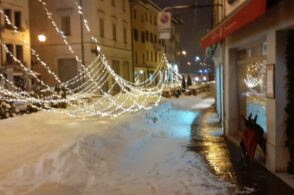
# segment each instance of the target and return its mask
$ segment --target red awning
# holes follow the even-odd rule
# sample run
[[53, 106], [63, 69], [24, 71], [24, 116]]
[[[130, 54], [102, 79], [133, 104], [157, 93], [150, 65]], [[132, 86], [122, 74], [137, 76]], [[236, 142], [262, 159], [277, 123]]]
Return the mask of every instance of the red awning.
[[224, 39], [224, 38], [237, 31], [248, 24], [264, 14], [266, 10], [266, 1], [268, 0], [249, 0], [248, 2], [243, 5], [240, 9], [236, 11], [229, 16], [211, 31], [201, 39], [201, 48], [205, 48], [215, 43]]

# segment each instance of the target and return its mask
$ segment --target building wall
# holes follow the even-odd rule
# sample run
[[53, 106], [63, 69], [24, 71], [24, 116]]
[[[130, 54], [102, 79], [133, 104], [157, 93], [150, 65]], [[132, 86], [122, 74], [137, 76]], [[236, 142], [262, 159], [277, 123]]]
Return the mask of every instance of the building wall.
[[[163, 42], [159, 40], [159, 37], [157, 27], [157, 16], [160, 10], [158, 6], [152, 2], [146, 1], [148, 2], [138, 1], [132, 5], [132, 17], [133, 39], [133, 52], [134, 50], [133, 58], [134, 56], [135, 77], [142, 81], [148, 78], [156, 68], [162, 57], [164, 51]], [[138, 38], [137, 41], [134, 37], [134, 31], [138, 31]], [[150, 33], [152, 34], [153, 39], [151, 42]], [[142, 39], [146, 40], [143, 43]]]
[[[114, 62], [119, 65], [119, 74], [128, 76], [127, 80], [132, 80], [132, 63], [131, 40], [131, 34], [130, 11], [129, 1], [122, 1], [114, 0], [115, 4], [112, 6], [112, 1], [98, 0], [94, 2], [91, 0], [83, 0], [83, 5], [84, 15], [94, 35], [98, 40], [102, 51], [106, 56], [110, 64]], [[57, 75], [59, 74], [58, 65], [57, 66], [58, 59], [71, 59], [75, 56], [71, 54], [61, 38], [56, 32], [48, 20], [46, 14], [42, 8], [40, 3], [36, 1], [30, 1], [30, 8], [37, 11], [31, 13], [31, 28], [32, 44]], [[67, 36], [68, 40], [76, 54], [81, 60], [82, 52], [81, 41], [81, 28], [80, 17], [72, 0], [65, 0], [61, 1], [57, 0], [52, 0], [47, 2], [48, 9], [53, 13], [53, 17], [56, 21], [58, 27], [61, 27], [61, 16], [70, 16], [70, 24], [71, 34]], [[83, 26], [84, 34], [84, 46], [85, 64], [87, 65], [92, 62], [96, 55], [95, 52], [96, 47], [92, 42], [90, 36]], [[42, 76], [45, 80], [52, 85], [56, 83], [39, 64], [34, 66], [34, 68], [42, 73]], [[41, 33], [45, 33], [47, 40], [45, 43], [40, 43], [36, 36]], [[104, 21], [104, 35], [100, 34], [100, 19]], [[113, 26], [116, 26], [116, 40], [114, 40], [113, 31]], [[126, 41], [125, 39], [124, 30], [126, 33]], [[128, 70], [128, 74], [124, 73]]]
[[235, 0], [235, 2], [231, 4], [229, 4], [227, 0], [225, 0], [225, 16], [228, 16], [229, 15], [243, 4], [246, 2], [250, 1], [248, 0]]
[[[5, 44], [13, 44], [14, 50], [13, 48], [14, 55], [16, 52], [16, 45], [21, 45], [23, 48], [23, 64], [30, 68], [31, 66], [30, 43], [30, 30], [29, 15], [28, 0], [5, 0], [0, 2], [0, 8], [4, 10], [6, 9], [10, 9], [12, 14], [12, 23], [15, 24], [15, 19], [14, 15], [16, 11], [21, 13], [21, 27], [20, 34], [15, 32], [14, 31], [4, 27], [0, 34], [0, 38], [4, 41]], [[20, 74], [22, 69], [20, 67], [17, 63], [8, 64], [6, 57], [6, 52], [3, 50], [1, 50], [2, 54], [0, 54], [0, 67], [2, 71], [7, 74], [9, 80], [13, 81], [13, 75], [15, 75], [17, 70]], [[1, 17], [1, 24], [4, 26], [4, 19], [5, 18]], [[7, 72], [8, 68], [10, 70]], [[23, 43], [26, 42], [27, 44]]]
[[[148, 78], [153, 72], [157, 67], [164, 53], [166, 56], [168, 61], [172, 64], [179, 64], [179, 60], [177, 54], [178, 51], [180, 51], [180, 35], [178, 30], [178, 26], [182, 24], [180, 21], [174, 18], [172, 19], [171, 30], [171, 38], [167, 40], [159, 40], [158, 23], [158, 15], [161, 10], [153, 1], [137, 1], [132, 4], [132, 17], [133, 39], [133, 58], [135, 69], [135, 77], [138, 77], [142, 81]], [[135, 36], [135, 30], [138, 36], [136, 41]], [[145, 42], [142, 41], [142, 36], [144, 36]], [[151, 39], [150, 32], [153, 38]]]
[[[224, 43], [221, 41], [215, 45], [215, 49], [212, 57], [214, 65], [214, 69], [215, 81], [216, 82], [215, 87], [215, 92], [216, 96], [215, 97], [216, 105], [216, 109], [218, 116], [219, 120], [223, 122], [223, 64], [224, 66], [223, 59]], [[226, 0], [214, 0], [213, 3], [219, 6], [215, 6], [213, 9], [213, 27], [217, 26], [224, 18], [225, 16], [225, 6]]]
[[218, 3], [218, 6], [214, 6], [213, 11], [213, 26], [215, 26], [220, 22], [222, 21], [225, 15], [225, 0], [213, 0], [213, 4], [217, 5]]
[[169, 63], [179, 65], [180, 56], [178, 54], [177, 56], [178, 52], [181, 52], [180, 35], [180, 34], [178, 31], [179, 26], [182, 25], [180, 21], [176, 19], [173, 19], [171, 25], [171, 38], [167, 40], [164, 40], [165, 46], [165, 53]]
[[275, 70], [275, 79], [274, 84], [276, 89], [275, 94], [275, 98], [266, 98], [266, 112], [267, 122], [266, 126], [267, 130], [267, 144], [266, 165], [268, 169], [274, 172], [286, 171], [288, 156], [287, 150], [285, 147], [286, 134], [285, 136], [285, 114], [284, 110], [286, 103], [286, 96], [287, 92], [285, 88], [286, 80], [285, 50], [287, 39], [287, 30], [294, 27], [294, 13], [289, 10], [294, 10], [294, 2], [290, 0], [286, 0], [280, 2], [276, 7], [268, 10], [266, 14], [241, 30], [226, 38], [225, 43], [225, 88], [225, 134], [230, 137], [237, 136], [240, 126], [241, 119], [239, 115], [238, 107], [240, 102], [238, 100], [238, 79], [237, 74], [238, 70], [237, 65], [236, 53], [239, 49], [256, 42], [265, 41], [267, 45], [266, 58], [266, 64], [274, 64]]

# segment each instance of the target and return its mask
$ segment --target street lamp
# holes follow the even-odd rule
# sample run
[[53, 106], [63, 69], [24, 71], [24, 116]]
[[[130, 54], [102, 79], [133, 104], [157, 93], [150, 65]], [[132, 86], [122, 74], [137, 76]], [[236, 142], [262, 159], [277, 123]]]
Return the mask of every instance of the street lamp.
[[187, 53], [184, 49], [182, 52], [182, 55], [186, 56], [187, 54]]
[[199, 62], [201, 60], [199, 56], [196, 56], [195, 58], [195, 62]]
[[43, 43], [46, 42], [47, 38], [44, 34], [39, 34], [38, 36], [38, 40]]

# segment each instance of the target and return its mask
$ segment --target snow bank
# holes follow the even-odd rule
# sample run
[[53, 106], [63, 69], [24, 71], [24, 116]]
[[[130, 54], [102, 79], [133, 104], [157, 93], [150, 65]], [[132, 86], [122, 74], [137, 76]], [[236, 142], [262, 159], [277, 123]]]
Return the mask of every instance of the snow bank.
[[[6, 170], [0, 176], [0, 194], [51, 195], [60, 195], [135, 194], [227, 194], [227, 184], [218, 180], [209, 170], [204, 161], [195, 153], [187, 152], [185, 147], [189, 140], [191, 125], [197, 114], [194, 107], [203, 103], [208, 105], [207, 101], [201, 102], [201, 98], [185, 97], [187, 105], [176, 99], [164, 102], [160, 106], [146, 112], [128, 114], [115, 119], [73, 121], [65, 116], [41, 112], [33, 115], [1, 121], [0, 142], [5, 133], [8, 141], [0, 144], [0, 155], [5, 157], [0, 160], [0, 169]], [[17, 143], [19, 147], [1, 149], [5, 144], [10, 147]], [[4, 165], [8, 160], [12, 162], [11, 166]], [[182, 108], [190, 108], [190, 110], [182, 110]]]

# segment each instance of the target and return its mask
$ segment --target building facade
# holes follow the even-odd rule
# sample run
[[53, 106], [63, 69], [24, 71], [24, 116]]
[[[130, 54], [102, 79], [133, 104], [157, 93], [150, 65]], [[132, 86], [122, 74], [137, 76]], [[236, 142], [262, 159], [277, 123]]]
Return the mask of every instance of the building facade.
[[[286, 129], [285, 121], [286, 117], [285, 108], [287, 101], [286, 77], [287, 73], [286, 66], [286, 55], [287, 37], [289, 30], [294, 28], [294, 9], [294, 2], [290, 0], [258, 0], [258, 1], [246, 0], [227, 1], [223, 2], [225, 13], [224, 19], [208, 34], [202, 40], [202, 46], [206, 46], [218, 45], [220, 55], [216, 55], [215, 58], [223, 69], [224, 92], [222, 98], [224, 98], [224, 126], [225, 136], [238, 143], [240, 130], [244, 129], [244, 125], [242, 121], [241, 115], [247, 116], [251, 113], [258, 116], [257, 123], [262, 126], [265, 131], [267, 143], [267, 151], [265, 157], [265, 166], [271, 171], [275, 173], [286, 172], [289, 159], [289, 154], [285, 146], [286, 138], [285, 128]], [[239, 14], [245, 13], [250, 10], [252, 14], [256, 14], [256, 18], [246, 21], [237, 19]], [[229, 21], [234, 21], [234, 25], [239, 27], [234, 30], [232, 23]], [[226, 34], [230, 27], [231, 32]], [[258, 11], [253, 9], [259, 7]], [[243, 22], [243, 24], [239, 26], [238, 25]]]
[[177, 67], [180, 65], [181, 53], [181, 43], [180, 39], [179, 26], [183, 24], [183, 22], [179, 19], [172, 17], [171, 26], [171, 34], [170, 39], [168, 39], [164, 40], [164, 48], [165, 54], [170, 64], [171, 64], [175, 67]]
[[134, 73], [135, 81], [138, 82], [143, 81], [150, 77], [154, 72], [161, 59], [164, 52], [164, 41], [159, 39], [158, 30], [157, 23], [158, 25], [157, 18], [158, 14], [161, 10], [154, 2], [150, 1], [133, 1], [131, 5], [132, 20], [133, 50]]
[[[7, 1], [3, 0], [5, 1], [0, 1], [0, 7], [11, 22], [17, 28], [16, 32], [11, 25], [10, 26], [1, 14], [0, 25], [1, 26], [0, 35], [1, 42], [5, 45], [9, 52], [5, 51], [4, 47], [0, 46], [0, 71], [8, 80], [12, 82], [17, 86], [25, 90], [30, 89], [32, 79], [31, 74], [25, 71], [21, 68], [20, 64], [16, 62], [10, 54], [12, 54], [25, 66], [29, 69], [31, 68], [30, 38], [29, 13], [28, 0], [11, 0]], [[11, 88], [11, 86], [7, 86], [5, 87]]]
[[[82, 0], [82, 5], [84, 16], [92, 30], [92, 34], [96, 37], [101, 48], [101, 52], [105, 54], [115, 72], [120, 75], [125, 79], [131, 81], [133, 78], [131, 33], [130, 12], [130, 5], [128, 0]], [[66, 81], [75, 76], [81, 68], [76, 61], [74, 56], [68, 49], [64, 42], [56, 32], [48, 19], [47, 14], [42, 7], [41, 3], [37, 1], [30, 1], [30, 10], [36, 10], [31, 12], [31, 40], [32, 45], [40, 54], [50, 67], [59, 77], [62, 81]], [[63, 31], [76, 55], [85, 62], [84, 64], [89, 65], [96, 56], [96, 45], [91, 41], [91, 37], [82, 24], [80, 16], [73, 0], [51, 0], [46, 2], [48, 8], [52, 14], [57, 26]], [[36, 62], [33, 67], [36, 71], [40, 72], [44, 80], [52, 85], [57, 84], [43, 67]], [[47, 37], [45, 42], [41, 42], [37, 39], [39, 34], [43, 34]], [[112, 80], [109, 80], [108, 85], [111, 86]]]
[[[215, 95], [216, 93], [215, 100], [216, 110], [220, 121], [224, 122], [223, 120], [224, 116], [223, 101], [223, 81], [224, 77], [223, 72], [223, 55], [224, 41], [219, 41], [214, 45], [206, 49], [206, 52], [210, 58], [212, 58], [213, 63], [214, 67], [214, 79], [216, 83], [215, 86]], [[225, 6], [227, 5], [224, 0], [214, 0], [213, 3], [216, 6], [213, 6], [213, 28], [217, 27], [220, 23], [224, 20], [226, 12], [225, 11]]]
[[152, 75], [160, 62], [164, 53], [170, 64], [178, 68], [180, 56], [176, 54], [181, 50], [180, 38], [180, 34], [178, 30], [178, 26], [182, 24], [182, 21], [173, 17], [172, 16], [171, 23], [170, 39], [160, 39], [158, 25], [158, 14], [162, 11], [160, 7], [151, 0], [145, 1], [139, 0], [135, 0], [131, 2], [132, 16], [133, 54], [134, 72], [134, 76], [137, 82], [146, 80], [148, 78]]

